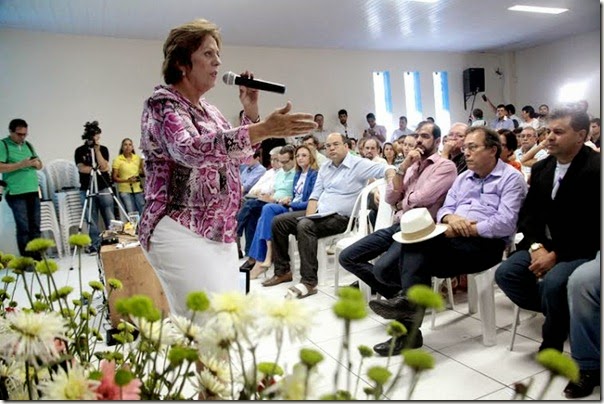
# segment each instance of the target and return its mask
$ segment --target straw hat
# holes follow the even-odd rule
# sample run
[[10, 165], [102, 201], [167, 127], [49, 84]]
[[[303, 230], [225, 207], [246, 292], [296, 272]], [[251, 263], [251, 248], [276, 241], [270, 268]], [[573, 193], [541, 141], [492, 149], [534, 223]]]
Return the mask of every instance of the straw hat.
[[435, 237], [445, 232], [448, 226], [444, 224], [435, 224], [427, 208], [416, 208], [408, 211], [403, 214], [400, 221], [401, 230], [392, 236], [395, 241], [404, 244], [418, 243]]

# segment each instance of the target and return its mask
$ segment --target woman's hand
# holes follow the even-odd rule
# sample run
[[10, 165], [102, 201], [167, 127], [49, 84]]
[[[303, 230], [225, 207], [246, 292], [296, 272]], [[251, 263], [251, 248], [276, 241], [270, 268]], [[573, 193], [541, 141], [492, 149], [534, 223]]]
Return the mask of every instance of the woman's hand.
[[[239, 86], [239, 97], [242, 104], [244, 110], [244, 114], [253, 121], [255, 121], [259, 118], [258, 97], [258, 90], [249, 88], [244, 86]], [[245, 77], [252, 79], [254, 78], [254, 74], [246, 70], [246, 71], [239, 75]]]
[[314, 122], [312, 114], [302, 113], [290, 113], [292, 105], [289, 100], [284, 107], [276, 110], [259, 123], [255, 124], [249, 126], [250, 139], [252, 144], [260, 142], [266, 138], [281, 138], [305, 134], [316, 128], [317, 124]]

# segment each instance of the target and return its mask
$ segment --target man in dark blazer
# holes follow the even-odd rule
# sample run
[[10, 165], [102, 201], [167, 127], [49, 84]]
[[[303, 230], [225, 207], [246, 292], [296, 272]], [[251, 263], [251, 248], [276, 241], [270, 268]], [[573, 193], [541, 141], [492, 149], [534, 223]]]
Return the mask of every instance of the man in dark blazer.
[[563, 344], [569, 333], [569, 310], [567, 300], [567, 279], [579, 265], [593, 259], [600, 248], [600, 154], [583, 144], [589, 130], [589, 115], [570, 106], [552, 112], [549, 127], [552, 131], [547, 137], [547, 149], [550, 156], [536, 163], [532, 168], [529, 192], [520, 212], [518, 229], [524, 236], [516, 252], [503, 262], [496, 272], [495, 278], [498, 285], [514, 303], [524, 309], [541, 312], [546, 316], [542, 331], [543, 340], [539, 349], [553, 348], [563, 352]]

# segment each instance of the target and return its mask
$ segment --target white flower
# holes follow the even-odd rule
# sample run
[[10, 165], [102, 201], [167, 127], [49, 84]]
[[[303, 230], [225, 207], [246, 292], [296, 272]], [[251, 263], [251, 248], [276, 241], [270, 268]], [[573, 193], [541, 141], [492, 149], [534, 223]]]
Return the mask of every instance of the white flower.
[[281, 399], [286, 400], [294, 400], [296, 401], [308, 399], [312, 396], [311, 386], [318, 384], [316, 368], [311, 370], [308, 383], [306, 382], [307, 374], [307, 368], [301, 363], [297, 363], [293, 368], [292, 373], [284, 377], [276, 384], [270, 387], [266, 391], [266, 393], [277, 392]]
[[216, 313], [225, 313], [232, 319], [233, 323], [237, 326], [241, 324], [252, 320], [255, 316], [254, 310], [255, 306], [253, 303], [254, 298], [243, 294], [239, 292], [226, 292], [219, 294], [215, 294], [212, 299], [211, 304], [211, 310]]
[[312, 323], [310, 313], [307, 308], [300, 300], [288, 299], [284, 299], [282, 302], [264, 301], [263, 308], [266, 315], [262, 317], [262, 328], [265, 333], [283, 329], [287, 331], [292, 342], [296, 340], [301, 341], [306, 337]]
[[211, 371], [217, 378], [226, 383], [229, 383], [231, 379], [230, 374], [229, 366], [227, 361], [219, 359], [214, 356], [210, 356], [205, 354], [201, 354], [200, 360], [204, 367]]
[[209, 398], [214, 398], [211, 396], [216, 396], [222, 398], [228, 398], [229, 394], [229, 385], [221, 380], [217, 377], [208, 369], [203, 369], [198, 375], [197, 379], [193, 380], [193, 385], [198, 391], [210, 396]]
[[53, 375], [53, 379], [43, 380], [39, 386], [42, 393], [42, 398], [48, 400], [97, 400], [96, 390], [100, 382], [88, 379], [86, 372], [81, 366], [77, 365], [70, 367], [66, 373], [60, 366], [57, 373]]
[[181, 343], [189, 342], [189, 340], [196, 342], [200, 341], [202, 337], [203, 331], [201, 327], [196, 324], [191, 322], [188, 318], [182, 316], [176, 315], [171, 315], [170, 320], [173, 327], [174, 332], [178, 334], [178, 342]]
[[142, 336], [152, 341], [161, 345], [172, 345], [179, 338], [179, 334], [173, 327], [172, 323], [167, 319], [160, 321], [150, 322], [143, 318], [134, 318], [132, 321], [134, 326], [138, 329]]
[[5, 358], [11, 358], [17, 361], [29, 361], [31, 364], [38, 365], [36, 359], [47, 362], [60, 356], [55, 345], [55, 339], [58, 338], [66, 340], [65, 331], [67, 325], [62, 317], [58, 313], [52, 312], [44, 312], [38, 313], [23, 311], [12, 313], [7, 315], [5, 319], [0, 318], [0, 354]]

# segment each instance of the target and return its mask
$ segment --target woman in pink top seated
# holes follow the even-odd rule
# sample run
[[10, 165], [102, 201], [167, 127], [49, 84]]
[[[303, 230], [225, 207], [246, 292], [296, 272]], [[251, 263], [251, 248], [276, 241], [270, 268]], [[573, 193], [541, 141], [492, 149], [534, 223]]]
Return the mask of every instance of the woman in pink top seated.
[[[239, 174], [239, 165], [248, 161], [259, 143], [266, 138], [278, 138], [305, 134], [316, 127], [311, 114], [290, 113], [291, 103], [260, 120], [258, 106], [258, 90], [239, 86], [239, 96], [244, 112], [242, 125], [234, 129], [218, 109], [201, 97], [215, 86], [221, 63], [220, 54], [221, 40], [217, 26], [207, 20], [199, 19], [172, 29], [164, 45], [163, 77], [166, 84], [157, 86], [152, 95], [145, 103], [142, 118], [141, 148], [145, 156], [144, 170], [147, 180], [145, 186], [146, 203], [139, 226], [139, 239], [149, 261], [157, 273], [173, 313], [187, 315], [185, 300], [190, 291], [221, 292], [240, 289], [236, 237], [236, 216], [241, 198], [241, 184]], [[254, 77], [252, 73], [245, 71], [242, 76]]]

